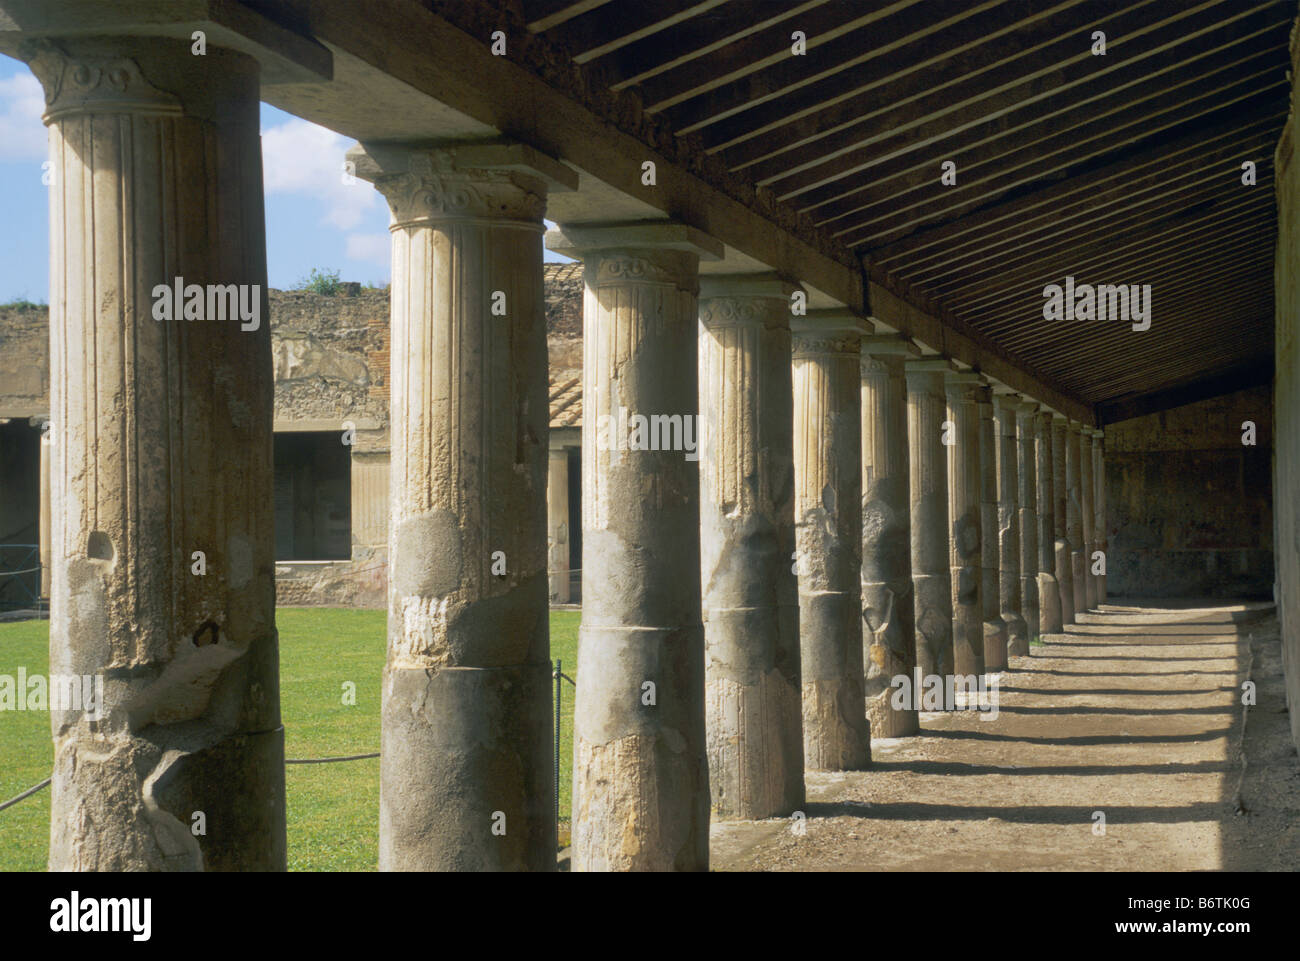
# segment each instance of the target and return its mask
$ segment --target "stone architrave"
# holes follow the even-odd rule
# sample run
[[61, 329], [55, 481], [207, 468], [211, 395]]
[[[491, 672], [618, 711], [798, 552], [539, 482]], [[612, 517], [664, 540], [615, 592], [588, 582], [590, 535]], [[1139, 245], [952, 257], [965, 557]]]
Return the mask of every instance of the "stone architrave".
[[[32, 41], [23, 51], [45, 91], [51, 162], [51, 676], [84, 678], [77, 698], [50, 712], [54, 744], [49, 861], [51, 871], [277, 871], [286, 867], [283, 730], [280, 721], [273, 547], [272, 368], [267, 296], [259, 116], [260, 64], [245, 53], [209, 46], [204, 57], [191, 56], [189, 40], [106, 36]], [[202, 812], [206, 833], [193, 833], [195, 812]]]
[[388, 648], [383, 684], [379, 860], [380, 870], [554, 870], [556, 842], [546, 560], [547, 362], [541, 276], [543, 219], [547, 192], [577, 185], [569, 168], [518, 144], [487, 143], [450, 146], [371, 144], [348, 152], [358, 177], [372, 182], [390, 205], [393, 270], [391, 306], [391, 495]]
[[772, 275], [712, 275], [701, 278], [699, 313], [701, 567], [705, 654], [706, 726], [713, 812], [723, 818], [760, 819], [790, 814], [804, 803], [798, 588], [793, 565], [795, 546], [791, 348], [791, 295], [799, 288]]
[[898, 335], [864, 337], [861, 347], [862, 477], [863, 528], [862, 573], [863, 639], [867, 711], [872, 736], [886, 738], [914, 735], [920, 728], [914, 703], [895, 708], [895, 678], [904, 677], [914, 684], [916, 652], [911, 555], [906, 360], [920, 355], [918, 346]]
[[[706, 740], [704, 639], [701, 618], [698, 397], [698, 262], [721, 259], [723, 246], [695, 229], [665, 221], [617, 226], [562, 226], [548, 235], [548, 246], [584, 262], [583, 487], [582, 625], [580, 629], [574, 739], [573, 866], [575, 870], [707, 870], [710, 806]], [[655, 424], [671, 433], [666, 444], [648, 444]], [[680, 423], [680, 441], [670, 431]]]
[[952, 361], [940, 358], [925, 358], [906, 361], [909, 462], [910, 533], [917, 667], [922, 677], [953, 675], [953, 604], [949, 548], [947, 439], [952, 439], [952, 425], [948, 423], [945, 378], [953, 369]]
[[861, 445], [860, 338], [874, 330], [870, 323], [847, 313], [811, 310], [807, 316], [794, 318], [793, 372], [795, 508], [799, 588], [803, 719], [805, 765], [812, 770], [852, 770], [864, 768], [870, 761], [870, 734], [865, 710], [861, 604]]

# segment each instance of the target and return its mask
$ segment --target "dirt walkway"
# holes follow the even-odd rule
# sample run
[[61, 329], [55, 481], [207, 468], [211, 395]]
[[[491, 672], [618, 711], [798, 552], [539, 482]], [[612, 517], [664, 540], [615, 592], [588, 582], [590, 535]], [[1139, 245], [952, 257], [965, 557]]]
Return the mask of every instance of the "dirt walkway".
[[[1277, 622], [1267, 605], [1137, 606], [1120, 601], [1051, 637], [1001, 675], [997, 718], [974, 711], [923, 713], [921, 737], [873, 741], [873, 767], [864, 773], [807, 775], [806, 831], [799, 835], [789, 820], [714, 824], [711, 855], [715, 870], [1295, 870], [1300, 864], [1300, 768], [1279, 703]], [[1256, 707], [1242, 708], [1242, 681], [1254, 677], [1262, 696]]]

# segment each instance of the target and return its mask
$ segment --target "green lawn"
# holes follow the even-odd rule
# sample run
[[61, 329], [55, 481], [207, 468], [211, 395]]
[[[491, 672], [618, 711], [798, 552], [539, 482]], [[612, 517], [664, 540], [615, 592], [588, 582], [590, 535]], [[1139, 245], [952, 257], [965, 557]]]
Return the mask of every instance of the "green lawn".
[[[385, 611], [282, 607], [276, 611], [280, 640], [281, 700], [288, 758], [311, 758], [367, 753], [379, 750], [381, 677], [385, 653]], [[289, 869], [361, 871], [377, 868], [379, 759], [324, 765], [288, 765], [287, 770]], [[0, 801], [4, 801], [49, 775], [53, 756], [48, 713], [0, 712]], [[0, 870], [44, 870], [48, 850], [49, 796], [48, 789], [0, 813]], [[21, 665], [29, 675], [48, 672], [48, 621], [0, 624], [0, 675], [15, 675]], [[571, 779], [574, 688], [565, 681], [561, 704], [561, 838], [567, 840]], [[575, 679], [579, 612], [555, 611], [550, 616], [551, 659], [562, 659], [564, 672]], [[344, 683], [355, 683], [355, 705], [343, 704]]]

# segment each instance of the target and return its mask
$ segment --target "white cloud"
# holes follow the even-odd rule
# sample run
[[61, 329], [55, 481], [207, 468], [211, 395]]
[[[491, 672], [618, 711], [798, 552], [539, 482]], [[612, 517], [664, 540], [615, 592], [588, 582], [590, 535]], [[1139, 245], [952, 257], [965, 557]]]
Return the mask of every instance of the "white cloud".
[[389, 234], [354, 233], [347, 236], [345, 255], [350, 260], [375, 263], [386, 268], [390, 265], [391, 253], [391, 243]]
[[344, 183], [344, 156], [353, 141], [334, 132], [301, 119], [295, 118], [263, 131], [262, 138], [265, 191], [269, 195], [277, 193], [297, 193], [316, 197], [322, 214], [320, 222], [345, 230], [355, 228], [379, 207], [381, 199], [371, 184], [354, 177], [350, 184]]
[[12, 161], [43, 160], [48, 157], [47, 131], [41, 119], [45, 104], [41, 86], [34, 76], [25, 71], [6, 78], [0, 78], [0, 160]]

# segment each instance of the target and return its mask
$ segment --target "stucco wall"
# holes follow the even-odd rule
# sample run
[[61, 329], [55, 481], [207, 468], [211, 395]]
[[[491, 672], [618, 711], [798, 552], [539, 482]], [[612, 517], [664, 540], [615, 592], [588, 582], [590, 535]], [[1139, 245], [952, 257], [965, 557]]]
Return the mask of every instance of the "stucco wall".
[[[1271, 451], [1272, 425], [1270, 388], [1258, 387], [1106, 426], [1107, 586], [1109, 595], [1151, 597], [1271, 597], [1273, 584]], [[1255, 445], [1243, 444], [1243, 421], [1255, 424]]]
[[1300, 746], [1300, 510], [1297, 501], [1300, 490], [1300, 434], [1295, 425], [1300, 413], [1300, 343], [1297, 336], [1300, 319], [1300, 197], [1300, 175], [1293, 158], [1293, 145], [1296, 137], [1295, 88], [1298, 66], [1296, 52], [1297, 35], [1292, 33], [1292, 108], [1275, 154], [1278, 229], [1275, 265], [1275, 409], [1280, 427], [1275, 452], [1276, 516], [1277, 598], [1279, 606], [1287, 696], [1293, 740]]

